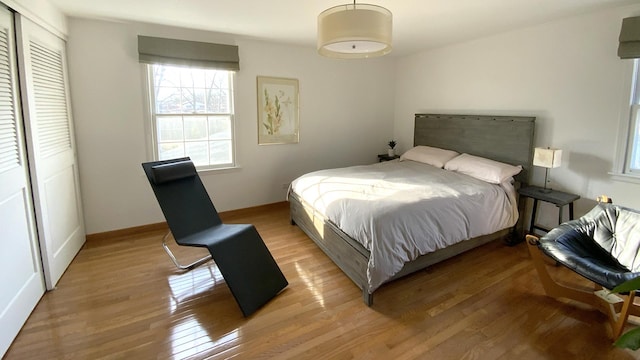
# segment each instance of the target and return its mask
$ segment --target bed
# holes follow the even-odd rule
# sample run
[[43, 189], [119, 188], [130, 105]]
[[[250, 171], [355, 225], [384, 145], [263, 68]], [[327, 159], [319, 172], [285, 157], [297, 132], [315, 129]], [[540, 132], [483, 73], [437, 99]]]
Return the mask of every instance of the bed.
[[[370, 306], [373, 302], [373, 294], [381, 285], [494, 240], [513, 237], [518, 225], [518, 203], [513, 186], [528, 182], [532, 164], [535, 117], [517, 116], [492, 116], [425, 114], [415, 114], [414, 144], [454, 151], [523, 167], [513, 180], [494, 185], [487, 184], [456, 172], [407, 161], [395, 161], [349, 168], [349, 177], [340, 177], [344, 169], [324, 170], [305, 175], [295, 180], [289, 195], [291, 222], [303, 230], [362, 291], [363, 301]], [[478, 191], [487, 191], [497, 194], [504, 189], [503, 200], [495, 200], [510, 208], [495, 216], [496, 220], [479, 221], [465, 220], [464, 226], [453, 226], [452, 230], [448, 229], [447, 221], [438, 218], [438, 213], [457, 214], [458, 208], [446, 208], [450, 204], [468, 207], [471, 213], [488, 213], [476, 202], [489, 196]], [[347, 178], [358, 186], [381, 189], [382, 194], [365, 196], [373, 201], [358, 208], [349, 207], [362, 202], [358, 195], [347, 201], [325, 201], [341, 191], [310, 183], [310, 178]], [[307, 189], [328, 188], [329, 192], [318, 192], [325, 200], [309, 200]], [[367, 219], [367, 208], [381, 208], [381, 219]], [[421, 229], [412, 219], [423, 219], [431, 224], [428, 230]], [[439, 194], [436, 200], [422, 199], [421, 193]], [[415, 240], [416, 234], [429, 238], [429, 245]], [[385, 238], [382, 246], [366, 239]], [[411, 203], [407, 205], [397, 203], [399, 198], [405, 198]], [[444, 200], [439, 196], [446, 192], [450, 197]], [[338, 216], [337, 207], [346, 215]], [[470, 205], [463, 205], [465, 200], [468, 196]], [[361, 234], [374, 226], [371, 233]], [[419, 178], [420, 184], [414, 182], [413, 178]], [[412, 177], [404, 177], [407, 172]], [[360, 189], [354, 192], [369, 191]], [[437, 211], [427, 210], [435, 207]], [[397, 248], [401, 254], [396, 256]]]

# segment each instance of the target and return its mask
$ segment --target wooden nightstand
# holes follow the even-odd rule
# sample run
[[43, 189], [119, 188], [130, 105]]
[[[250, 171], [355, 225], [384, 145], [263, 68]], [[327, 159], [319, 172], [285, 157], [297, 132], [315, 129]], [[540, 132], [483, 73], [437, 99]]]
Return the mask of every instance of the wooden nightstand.
[[400, 156], [398, 155], [390, 156], [387, 154], [380, 154], [376, 156], [378, 156], [378, 160], [379, 162], [388, 161], [400, 158]]
[[579, 195], [553, 190], [547, 189], [546, 192], [543, 188], [535, 186], [529, 186], [518, 189], [518, 193], [523, 197], [532, 198], [534, 201], [532, 211], [529, 233], [533, 235], [535, 228], [547, 232], [550, 230], [536, 225], [536, 218], [539, 201], [542, 201], [553, 204], [558, 208], [558, 224], [562, 224], [563, 207], [569, 204], [569, 220], [574, 220], [574, 202], [580, 198]]

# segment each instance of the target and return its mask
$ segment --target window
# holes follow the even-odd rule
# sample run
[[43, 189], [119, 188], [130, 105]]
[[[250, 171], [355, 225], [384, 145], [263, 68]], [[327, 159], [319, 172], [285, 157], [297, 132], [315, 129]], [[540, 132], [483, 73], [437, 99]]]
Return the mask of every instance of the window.
[[198, 168], [226, 168], [234, 166], [233, 125], [233, 71], [154, 64], [148, 65], [154, 152], [157, 159], [161, 160], [189, 156]]
[[623, 153], [620, 153], [620, 173], [636, 177], [640, 177], [640, 60], [633, 60], [633, 72], [631, 86], [630, 107], [625, 111], [627, 118], [622, 120], [621, 138], [626, 141], [621, 145]]
[[619, 123], [618, 136], [619, 141], [612, 175], [620, 175], [627, 176], [626, 180], [631, 179], [632, 182], [640, 181], [640, 16], [623, 18], [619, 39], [618, 56], [622, 59], [634, 59], [627, 64], [626, 60], [624, 65], [629, 67], [629, 74], [633, 74], [624, 81], [626, 82], [630, 80], [631, 86], [626, 89], [631, 89], [629, 97], [625, 99], [625, 102], [621, 112], [622, 116]]
[[630, 114], [631, 117], [629, 123], [625, 162], [624, 172], [630, 174], [640, 176], [640, 60], [636, 59], [634, 62], [633, 81]]

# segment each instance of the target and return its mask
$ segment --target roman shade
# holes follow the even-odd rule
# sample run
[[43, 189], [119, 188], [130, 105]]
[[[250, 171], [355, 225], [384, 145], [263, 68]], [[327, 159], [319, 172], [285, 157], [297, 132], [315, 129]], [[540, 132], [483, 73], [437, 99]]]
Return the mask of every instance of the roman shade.
[[631, 17], [623, 19], [619, 40], [618, 55], [621, 59], [629, 59], [640, 58], [640, 16], [636, 17]]
[[143, 36], [139, 35], [138, 42], [139, 62], [149, 64], [183, 65], [190, 66], [194, 66], [225, 70], [235, 71], [239, 70], [239, 65], [238, 46], [182, 40]]

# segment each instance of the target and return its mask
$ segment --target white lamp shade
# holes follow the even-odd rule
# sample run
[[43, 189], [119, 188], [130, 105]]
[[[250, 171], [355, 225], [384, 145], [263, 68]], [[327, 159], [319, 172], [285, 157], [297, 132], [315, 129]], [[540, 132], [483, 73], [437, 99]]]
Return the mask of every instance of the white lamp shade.
[[561, 162], [562, 150], [558, 149], [544, 148], [535, 148], [534, 153], [533, 165], [548, 168], [556, 168], [560, 166]]
[[324, 56], [338, 58], [363, 58], [381, 56], [390, 52], [392, 48], [391, 44], [392, 36], [392, 13], [384, 7], [368, 4], [347, 4], [329, 8], [318, 15], [318, 29], [317, 42], [318, 52]]

